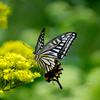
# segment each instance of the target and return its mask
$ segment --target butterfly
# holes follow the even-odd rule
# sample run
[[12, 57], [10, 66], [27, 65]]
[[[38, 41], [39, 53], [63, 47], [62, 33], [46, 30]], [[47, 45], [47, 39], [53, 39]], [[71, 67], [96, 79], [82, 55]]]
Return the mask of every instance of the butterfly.
[[52, 81], [56, 81], [58, 84], [60, 88], [61, 90], [62, 88], [62, 86], [59, 81], [60, 76], [62, 73], [63, 67], [62, 69], [61, 63], [56, 59], [63, 59], [66, 55], [72, 43], [75, 39], [77, 35], [75, 32], [68, 32], [58, 36], [50, 41], [46, 44], [44, 46], [44, 38], [45, 32], [45, 28], [43, 28], [43, 30], [41, 32], [39, 37], [35, 48], [35, 52], [32, 53], [35, 55], [34, 57], [37, 63], [38, 68], [42, 71], [43, 71], [45, 76], [45, 80], [48, 82]]

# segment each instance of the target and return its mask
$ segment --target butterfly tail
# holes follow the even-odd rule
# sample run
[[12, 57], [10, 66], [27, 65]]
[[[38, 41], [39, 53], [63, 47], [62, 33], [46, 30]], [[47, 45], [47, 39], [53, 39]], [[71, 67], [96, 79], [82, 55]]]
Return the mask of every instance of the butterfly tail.
[[58, 84], [61, 90], [62, 88], [62, 86], [59, 81], [58, 78], [57, 79], [53, 79], [54, 82], [55, 80]]
[[62, 74], [63, 67], [62, 69], [61, 64], [59, 61], [55, 60], [55, 65], [52, 70], [48, 71], [50, 72], [45, 73], [45, 78], [47, 82], [54, 81], [56, 81], [58, 84], [60, 88], [61, 90], [62, 88], [62, 87], [58, 79], [58, 77], [59, 79], [61, 74]]

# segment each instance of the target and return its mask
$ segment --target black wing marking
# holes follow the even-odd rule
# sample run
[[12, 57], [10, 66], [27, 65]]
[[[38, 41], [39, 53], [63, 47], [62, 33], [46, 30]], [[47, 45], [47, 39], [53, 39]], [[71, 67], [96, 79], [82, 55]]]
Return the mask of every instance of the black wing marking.
[[44, 30], [42, 30], [37, 42], [35, 49], [35, 50], [34, 54], [38, 53], [44, 46], [44, 38], [45, 32], [45, 28], [42, 29]]
[[67, 52], [68, 52], [69, 49], [71, 45], [75, 39], [77, 35], [75, 32], [67, 32], [69, 33], [65, 33], [53, 39], [45, 45], [44, 46], [41, 50], [40, 53], [40, 55], [42, 55], [50, 57], [54, 59], [61, 59], [65, 57]]
[[54, 81], [56, 81], [58, 84], [61, 90], [62, 88], [62, 87], [59, 81], [60, 76], [62, 73], [63, 68], [61, 67], [61, 63], [59, 61], [55, 60], [54, 63], [55, 61], [55, 67], [47, 73], [45, 73], [45, 78], [47, 82]]

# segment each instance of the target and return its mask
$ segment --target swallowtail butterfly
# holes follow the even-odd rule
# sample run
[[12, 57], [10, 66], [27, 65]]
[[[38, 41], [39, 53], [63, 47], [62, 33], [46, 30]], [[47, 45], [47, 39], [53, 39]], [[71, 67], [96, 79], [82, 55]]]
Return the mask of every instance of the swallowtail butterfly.
[[58, 37], [55, 38], [50, 41], [46, 44], [44, 46], [44, 38], [45, 32], [45, 28], [44, 28], [41, 33], [39, 37], [35, 48], [35, 52], [33, 52], [35, 56], [36, 57], [34, 57], [37, 63], [37, 65], [41, 71], [44, 71], [46, 81], [48, 82], [52, 81], [56, 81], [58, 84], [61, 90], [62, 88], [62, 87], [60, 83], [58, 78], [60, 78], [60, 76], [62, 73], [63, 68], [61, 67], [61, 63], [57, 60], [55, 59], [63, 59], [66, 55], [66, 54], [72, 43], [75, 39], [77, 35], [75, 32], [68, 32], [58, 36]]

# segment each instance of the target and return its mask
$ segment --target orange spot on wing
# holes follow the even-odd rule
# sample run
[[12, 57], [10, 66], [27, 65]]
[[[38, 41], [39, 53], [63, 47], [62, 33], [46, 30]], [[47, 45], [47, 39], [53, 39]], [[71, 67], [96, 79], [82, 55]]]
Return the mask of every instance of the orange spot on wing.
[[61, 74], [61, 71], [56, 72], [59, 74]]
[[46, 80], [48, 80], [48, 77], [45, 77]]
[[58, 65], [61, 63], [57, 62], [57, 66]]

